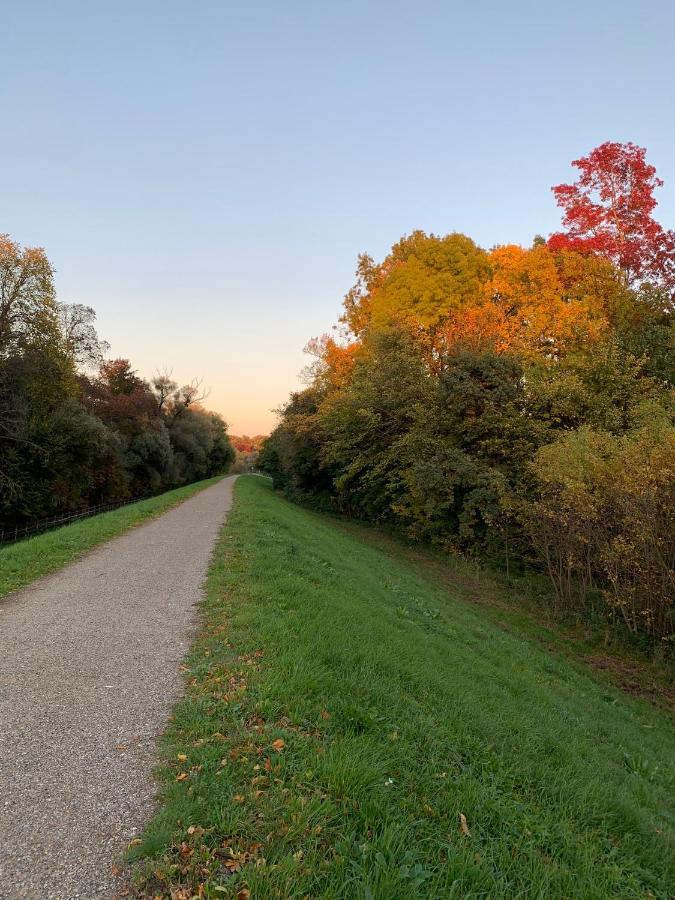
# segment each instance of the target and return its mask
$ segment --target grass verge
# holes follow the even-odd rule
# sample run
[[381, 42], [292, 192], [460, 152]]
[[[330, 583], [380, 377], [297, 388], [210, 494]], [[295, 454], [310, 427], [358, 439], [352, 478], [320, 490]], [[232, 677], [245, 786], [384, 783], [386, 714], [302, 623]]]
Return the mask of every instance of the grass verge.
[[220, 476], [198, 482], [79, 521], [11, 545], [0, 547], [0, 598], [26, 585], [67, 565], [94, 547], [115, 537], [132, 527], [142, 523], [161, 514], [219, 480]]
[[548, 577], [542, 574], [530, 573], [509, 576], [481, 560], [443, 552], [431, 546], [407, 541], [405, 537], [370, 524], [364, 524], [336, 516], [331, 518], [337, 527], [376, 547], [410, 562], [424, 578], [433, 581], [457, 598], [481, 607], [481, 614], [497, 625], [523, 638], [536, 640], [552, 653], [561, 654], [585, 668], [591, 667], [600, 678], [630, 694], [641, 697], [675, 714], [675, 662], [671, 647], [638, 640], [601, 617], [594, 619], [583, 613], [563, 615], [554, 611], [552, 591]]
[[191, 897], [328, 898], [667, 898], [674, 885], [672, 841], [675, 741], [665, 714], [623, 694], [530, 640], [511, 634], [400, 555], [359, 539], [327, 518], [296, 507], [276, 496], [262, 479], [239, 478], [233, 510], [219, 540], [208, 578], [202, 629], [186, 665], [188, 685], [163, 742], [160, 776], [162, 806], [130, 856], [138, 863], [135, 895], [186, 900]]

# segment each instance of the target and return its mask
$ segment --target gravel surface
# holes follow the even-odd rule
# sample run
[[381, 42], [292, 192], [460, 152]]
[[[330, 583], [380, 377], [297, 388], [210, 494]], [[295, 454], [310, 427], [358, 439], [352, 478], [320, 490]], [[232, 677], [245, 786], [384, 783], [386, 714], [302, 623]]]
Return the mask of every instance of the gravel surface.
[[233, 477], [206, 489], [160, 517], [96, 549], [81, 560], [0, 602], [0, 897], [4, 900], [68, 900], [112, 897], [119, 883], [111, 868], [153, 812], [155, 787], [152, 778], [156, 741], [183, 686], [180, 664], [190, 644], [203, 580], [217, 533], [231, 504]]

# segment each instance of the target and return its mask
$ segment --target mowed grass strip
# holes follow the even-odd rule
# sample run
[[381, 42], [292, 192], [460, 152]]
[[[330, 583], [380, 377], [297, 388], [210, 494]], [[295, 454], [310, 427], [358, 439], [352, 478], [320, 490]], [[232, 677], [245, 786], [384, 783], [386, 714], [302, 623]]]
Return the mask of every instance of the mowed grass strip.
[[85, 519], [73, 523], [22, 541], [0, 547], [0, 598], [24, 586], [69, 564], [96, 546], [118, 536], [125, 531], [163, 513], [219, 480], [221, 476], [198, 482]]
[[675, 743], [668, 718], [657, 709], [625, 696], [532, 642], [505, 632], [401, 558], [277, 497], [264, 480], [239, 478], [233, 508], [216, 549], [203, 606], [203, 628], [187, 663], [187, 693], [176, 709], [162, 749], [160, 810], [131, 854], [138, 863], [135, 892], [145, 897], [249, 897], [414, 898], [665, 898], [673, 895], [673, 770]]

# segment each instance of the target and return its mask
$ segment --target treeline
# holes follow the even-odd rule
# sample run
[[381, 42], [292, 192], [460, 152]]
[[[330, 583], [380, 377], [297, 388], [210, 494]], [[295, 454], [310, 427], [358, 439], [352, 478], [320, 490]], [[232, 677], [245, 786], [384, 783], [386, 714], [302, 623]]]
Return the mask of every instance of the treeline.
[[461, 233], [442, 237], [416, 232], [398, 242], [381, 264], [361, 256], [355, 285], [345, 298], [340, 335], [312, 341], [308, 388], [292, 395], [257, 461], [289, 496], [304, 502], [322, 503], [345, 514], [400, 527], [415, 539], [434, 542], [456, 551], [486, 555], [508, 567], [538, 566], [550, 574], [559, 610], [594, 610], [638, 634], [672, 640], [675, 549], [675, 429], [673, 425], [673, 290], [675, 286], [675, 237], [651, 219], [652, 189], [659, 184], [640, 147], [608, 144], [576, 163], [582, 171], [580, 182], [555, 189], [564, 202], [566, 231], [526, 248], [511, 244], [486, 252]]
[[265, 435], [257, 435], [250, 437], [247, 435], [240, 436], [230, 435], [230, 440], [235, 450], [242, 453], [249, 454], [253, 454], [258, 452], [267, 436]]
[[249, 472], [257, 466], [257, 460], [260, 449], [266, 437], [265, 435], [256, 435], [251, 437], [247, 435], [239, 436], [230, 435], [230, 439], [235, 451], [235, 459], [231, 469], [232, 473], [244, 473]]
[[83, 507], [144, 496], [227, 471], [234, 455], [223, 418], [202, 408], [198, 383], [179, 388], [167, 374], [158, 375], [148, 382], [139, 377], [126, 359], [104, 360], [108, 347], [97, 338], [94, 312], [90, 307], [57, 303], [51, 265], [42, 249], [22, 248], [5, 235], [0, 237], [0, 523], [13, 524], [78, 510]]

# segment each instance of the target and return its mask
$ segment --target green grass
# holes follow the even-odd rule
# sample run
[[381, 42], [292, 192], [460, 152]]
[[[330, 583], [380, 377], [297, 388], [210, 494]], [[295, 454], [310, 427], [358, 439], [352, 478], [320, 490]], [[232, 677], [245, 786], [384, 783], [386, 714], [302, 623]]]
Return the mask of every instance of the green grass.
[[220, 476], [198, 482], [76, 522], [23, 541], [0, 548], [0, 598], [30, 583], [67, 565], [94, 547], [117, 536], [132, 527], [159, 515], [219, 480]]
[[175, 899], [251, 896], [252, 900], [275, 897], [388, 898], [664, 898], [674, 895], [673, 800], [675, 741], [666, 714], [595, 679], [591, 673], [546, 651], [539, 642], [507, 631], [392, 548], [379, 547], [324, 516], [302, 510], [277, 497], [263, 480], [243, 477], [237, 482], [235, 504], [219, 541], [208, 577], [202, 629], [186, 665], [187, 689], [162, 744], [161, 808], [130, 855], [137, 863], [137, 895]]
[[410, 561], [425, 579], [433, 581], [459, 599], [481, 607], [480, 615], [521, 637], [537, 640], [553, 654], [561, 654], [585, 668], [592, 667], [598, 677], [636, 696], [642, 696], [673, 714], [675, 710], [675, 672], [673, 648], [633, 636], [618, 624], [613, 625], [602, 615], [589, 615], [586, 610], [563, 615], [556, 609], [550, 581], [546, 575], [529, 571], [509, 576], [480, 558], [450, 554], [432, 546], [409, 541], [398, 533], [335, 516], [331, 519], [338, 527], [384, 551]]

